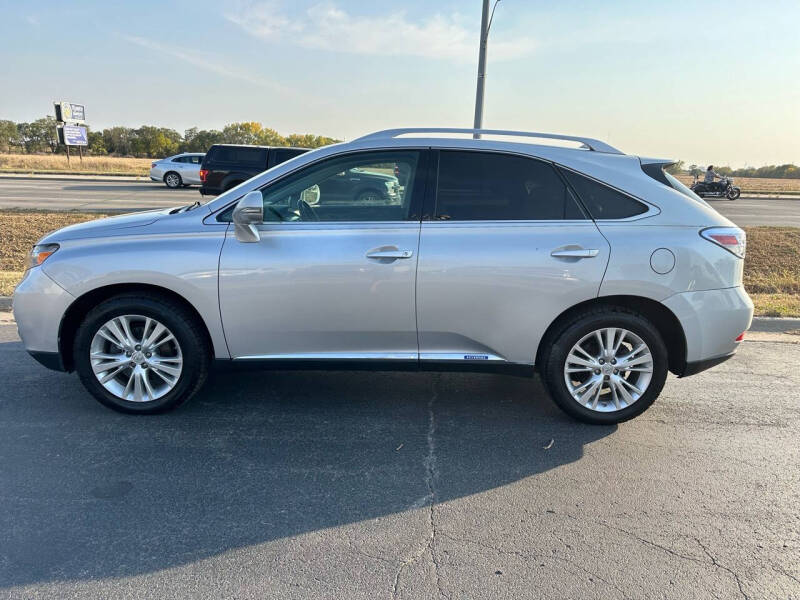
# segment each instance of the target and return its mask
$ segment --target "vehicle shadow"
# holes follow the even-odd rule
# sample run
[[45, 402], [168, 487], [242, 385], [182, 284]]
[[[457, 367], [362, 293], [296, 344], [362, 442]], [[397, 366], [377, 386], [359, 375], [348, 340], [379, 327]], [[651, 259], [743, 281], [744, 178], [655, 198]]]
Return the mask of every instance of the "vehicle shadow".
[[[569, 420], [553, 406], [538, 380], [483, 374], [260, 371], [216, 374], [196, 399], [171, 414], [147, 417], [120, 415], [99, 405], [83, 391], [76, 376], [45, 371], [26, 355], [19, 343], [0, 343], [0, 583], [0, 588], [29, 584], [132, 576], [186, 564], [238, 548], [415, 509], [429, 501], [432, 482], [437, 504], [490, 490], [581, 459], [584, 446], [615, 431], [615, 427], [591, 427]], [[436, 468], [433, 482], [428, 476], [431, 464]]]

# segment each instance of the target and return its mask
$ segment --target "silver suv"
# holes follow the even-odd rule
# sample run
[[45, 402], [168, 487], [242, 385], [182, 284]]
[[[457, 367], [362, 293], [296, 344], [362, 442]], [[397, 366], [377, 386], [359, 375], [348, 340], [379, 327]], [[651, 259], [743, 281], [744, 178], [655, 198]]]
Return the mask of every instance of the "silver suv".
[[536, 366], [556, 403], [571, 416], [592, 423], [616, 423], [640, 414], [658, 397], [669, 371], [686, 377], [732, 357], [751, 322], [753, 306], [742, 285], [745, 234], [662, 169], [671, 162], [628, 156], [598, 140], [539, 133], [451, 129], [404, 129], [384, 131], [304, 154], [260, 174], [205, 204], [126, 215], [67, 227], [45, 236], [33, 249], [27, 274], [14, 293], [14, 311], [24, 346], [41, 363], [56, 370], [77, 371], [86, 388], [104, 405], [130, 413], [155, 413], [175, 407], [200, 390], [212, 363], [263, 363], [288, 368], [462, 369], [532, 374]]

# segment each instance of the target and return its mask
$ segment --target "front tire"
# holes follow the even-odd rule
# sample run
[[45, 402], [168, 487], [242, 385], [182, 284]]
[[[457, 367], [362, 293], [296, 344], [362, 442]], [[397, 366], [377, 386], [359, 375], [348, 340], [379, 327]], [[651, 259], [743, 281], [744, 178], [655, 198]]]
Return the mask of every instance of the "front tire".
[[182, 186], [183, 184], [181, 176], [177, 172], [170, 171], [164, 175], [164, 182], [167, 187], [171, 189], [176, 189]]
[[732, 201], [737, 199], [739, 198], [741, 194], [741, 190], [740, 189], [735, 187], [731, 187], [728, 191], [727, 194], [727, 198]]
[[84, 386], [102, 404], [120, 412], [140, 414], [154, 414], [173, 409], [193, 396], [204, 383], [210, 367], [210, 349], [203, 329], [196, 316], [178, 303], [156, 295], [127, 294], [114, 297], [101, 303], [88, 313], [76, 333], [73, 348], [74, 365]]
[[593, 424], [615, 424], [634, 418], [645, 411], [660, 394], [666, 379], [668, 368], [668, 356], [666, 347], [657, 329], [642, 315], [621, 307], [605, 307], [580, 313], [553, 335], [545, 350], [542, 372], [547, 387], [555, 403], [568, 414], [581, 421]]

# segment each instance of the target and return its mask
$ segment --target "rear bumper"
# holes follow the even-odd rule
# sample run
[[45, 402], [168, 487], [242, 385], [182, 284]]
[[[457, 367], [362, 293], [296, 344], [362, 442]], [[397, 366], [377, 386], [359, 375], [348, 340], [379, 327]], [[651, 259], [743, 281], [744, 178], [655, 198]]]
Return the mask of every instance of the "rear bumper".
[[753, 315], [753, 304], [742, 286], [732, 288], [680, 293], [666, 299], [663, 304], [673, 312], [681, 323], [686, 338], [686, 366], [680, 376], [685, 376], [699, 372], [730, 358], [736, 351], [740, 343], [735, 339], [750, 327]]
[[683, 370], [678, 375], [678, 377], [684, 377], [694, 375], [718, 365], [726, 361], [734, 356], [735, 352], [723, 356], [692, 362], [687, 362]]

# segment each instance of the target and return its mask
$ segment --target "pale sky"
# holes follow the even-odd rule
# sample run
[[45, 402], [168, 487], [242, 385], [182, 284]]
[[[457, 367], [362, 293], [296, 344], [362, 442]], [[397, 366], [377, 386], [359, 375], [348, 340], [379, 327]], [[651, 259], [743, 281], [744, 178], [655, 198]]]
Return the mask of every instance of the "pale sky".
[[[378, 129], [407, 126], [472, 126], [474, 105], [480, 0], [423, 0], [277, 0], [236, 2], [148, 0], [133, 2], [23, 2], [0, 0], [0, 119], [31, 120], [52, 112], [53, 99], [85, 103], [88, 123], [96, 130], [112, 125], [218, 128], [235, 121], [256, 120], [283, 133], [306, 132], [347, 139]], [[484, 127], [586, 135], [606, 140], [628, 153], [734, 166], [800, 163], [800, 8], [798, 0], [633, 2], [618, 0], [501, 0], [490, 35]]]

